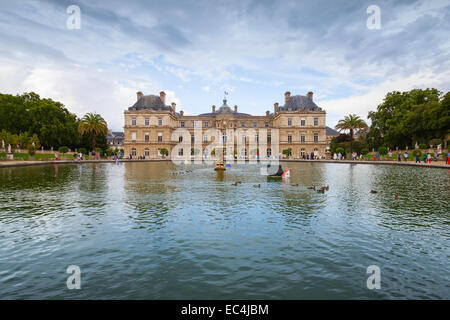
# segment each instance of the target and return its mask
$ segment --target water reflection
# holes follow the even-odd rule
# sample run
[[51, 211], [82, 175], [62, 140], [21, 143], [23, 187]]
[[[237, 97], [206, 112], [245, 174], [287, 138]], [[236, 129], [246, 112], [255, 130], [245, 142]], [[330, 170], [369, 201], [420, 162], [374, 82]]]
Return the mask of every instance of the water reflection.
[[[0, 229], [0, 296], [10, 298], [114, 298], [219, 299], [386, 298], [448, 298], [449, 220], [449, 177], [446, 170], [385, 166], [309, 163], [282, 163], [291, 169], [291, 178], [285, 182], [269, 182], [259, 174], [259, 165], [232, 164], [225, 172], [215, 172], [212, 165], [174, 165], [166, 162], [137, 163], [66, 165], [0, 169]], [[78, 294], [64, 290], [65, 268], [70, 264], [80, 265], [85, 275], [86, 286]], [[381, 265], [383, 272], [383, 290], [375, 292], [366, 289], [366, 267], [372, 264]], [[330, 189], [322, 194], [307, 188], [313, 185], [318, 187], [328, 185]], [[393, 194], [401, 195], [399, 200], [394, 199]]]

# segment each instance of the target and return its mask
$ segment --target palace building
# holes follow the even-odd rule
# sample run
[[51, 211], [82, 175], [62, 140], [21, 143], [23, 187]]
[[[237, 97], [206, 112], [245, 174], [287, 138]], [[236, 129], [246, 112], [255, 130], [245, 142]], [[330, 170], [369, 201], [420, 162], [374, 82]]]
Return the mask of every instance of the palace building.
[[221, 107], [217, 108], [213, 105], [210, 112], [194, 116], [190, 115], [184, 115], [184, 111], [177, 111], [175, 102], [170, 105], [166, 105], [166, 96], [163, 91], [159, 95], [145, 95], [138, 91], [136, 102], [124, 112], [124, 144], [125, 156], [135, 158], [158, 159], [162, 158], [161, 149], [167, 149], [169, 158], [191, 155], [202, 155], [205, 159], [215, 154], [216, 144], [220, 138], [224, 146], [223, 151], [226, 158], [250, 159], [259, 155], [260, 159], [271, 158], [281, 154], [285, 150], [290, 150], [290, 157], [295, 159], [310, 158], [312, 153], [316, 158], [324, 157], [328, 143], [327, 139], [326, 112], [316, 105], [313, 100], [313, 93], [309, 92], [305, 95], [293, 95], [289, 92], [285, 93], [284, 105], [274, 104], [273, 112], [266, 111], [264, 115], [253, 115], [238, 112], [238, 106], [229, 107], [225, 98]]

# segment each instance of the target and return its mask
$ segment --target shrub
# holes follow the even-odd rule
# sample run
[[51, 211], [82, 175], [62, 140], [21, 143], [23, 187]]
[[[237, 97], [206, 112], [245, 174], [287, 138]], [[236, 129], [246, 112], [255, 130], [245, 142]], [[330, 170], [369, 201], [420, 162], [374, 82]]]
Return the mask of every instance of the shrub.
[[61, 146], [58, 150], [59, 152], [64, 154], [68, 152], [68, 147], [64, 146]]
[[348, 146], [345, 150], [345, 153], [350, 153], [350, 149]]
[[424, 143], [420, 143], [419, 146], [419, 148], [423, 150], [424, 149], [428, 149], [428, 145]]
[[34, 146], [30, 144], [27, 146], [27, 149], [30, 156], [34, 156], [36, 151], [35, 150]]
[[[166, 156], [168, 155], [168, 150], [165, 148], [161, 148], [160, 150], [160, 154]], [[122, 148], [121, 150], [123, 150]]]
[[84, 155], [86, 155], [88, 153], [87, 149], [82, 147], [81, 149], [80, 147], [78, 151]]
[[286, 155], [290, 156], [291, 154], [291, 148], [287, 148], [289, 149], [285, 149], [281, 152], [285, 155]]
[[124, 154], [122, 153], [124, 153], [124, 149], [122, 147], [120, 150], [120, 153]]
[[365, 155], [368, 154], [369, 150], [365, 148], [361, 150], [361, 154]]
[[412, 153], [415, 157], [417, 153], [419, 155], [419, 157], [422, 153], [420, 149], [415, 149], [411, 151], [413, 152]]
[[111, 148], [109, 148], [105, 150], [105, 152], [108, 157], [112, 155], [113, 151]]
[[95, 151], [100, 155], [104, 154], [103, 153], [103, 152], [102, 148], [96, 148]]
[[340, 147], [336, 148], [336, 153], [340, 153], [343, 154], [344, 153], [344, 149], [345, 148]]
[[378, 153], [379, 151], [380, 155], [386, 155], [388, 153], [388, 149], [385, 147], [383, 146], [378, 148]]

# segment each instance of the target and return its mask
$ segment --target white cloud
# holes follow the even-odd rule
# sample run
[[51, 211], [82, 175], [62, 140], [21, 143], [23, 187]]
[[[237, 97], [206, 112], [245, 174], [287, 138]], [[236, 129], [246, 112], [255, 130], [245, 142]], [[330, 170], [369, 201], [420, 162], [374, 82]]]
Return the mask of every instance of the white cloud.
[[389, 79], [376, 86], [369, 88], [362, 94], [352, 96], [340, 99], [332, 99], [319, 101], [315, 102], [327, 111], [327, 123], [330, 127], [334, 127], [340, 119], [343, 119], [345, 115], [352, 114], [358, 114], [362, 119], [367, 120], [368, 111], [374, 111], [378, 105], [382, 103], [384, 98], [388, 92], [395, 91], [406, 91], [419, 88], [436, 88], [447, 82], [449, 89], [450, 85], [447, 79], [450, 79], [450, 70], [436, 76], [432, 71], [421, 71], [404, 78]]

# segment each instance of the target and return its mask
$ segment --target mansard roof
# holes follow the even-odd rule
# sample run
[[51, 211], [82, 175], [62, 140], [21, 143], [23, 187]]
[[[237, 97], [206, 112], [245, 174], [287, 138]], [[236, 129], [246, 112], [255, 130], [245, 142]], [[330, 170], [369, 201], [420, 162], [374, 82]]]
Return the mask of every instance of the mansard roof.
[[159, 96], [153, 95], [145, 95], [140, 98], [134, 105], [127, 109], [130, 110], [161, 110], [172, 111], [172, 107], [170, 106], [164, 105], [164, 104]]
[[327, 126], [326, 129], [326, 135], [329, 136], [338, 136], [340, 133], [337, 131]]
[[285, 105], [280, 107], [279, 108], [280, 111], [298, 111], [302, 110], [309, 111], [322, 111], [322, 109], [315, 104], [312, 99], [306, 96], [300, 95], [294, 95], [296, 96], [291, 96]]

